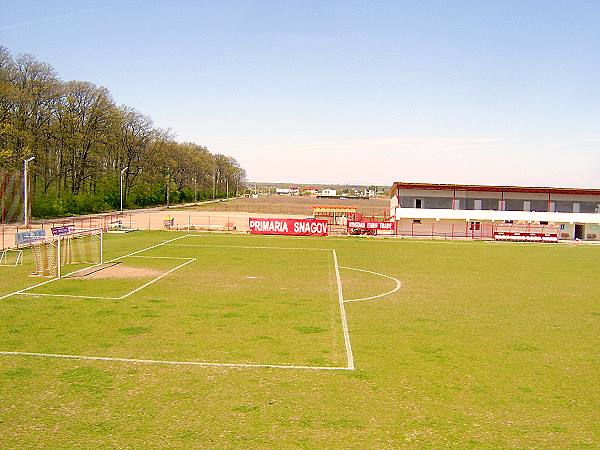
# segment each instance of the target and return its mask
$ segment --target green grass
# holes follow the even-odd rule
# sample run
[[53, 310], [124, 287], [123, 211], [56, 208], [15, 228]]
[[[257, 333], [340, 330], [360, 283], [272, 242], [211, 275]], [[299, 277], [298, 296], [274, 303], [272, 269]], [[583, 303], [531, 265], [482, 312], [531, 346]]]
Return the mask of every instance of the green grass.
[[[0, 355], [0, 434], [4, 447], [237, 447], [242, 448], [287, 447], [316, 448], [478, 447], [593, 448], [600, 442], [600, 423], [595, 418], [600, 405], [600, 283], [598, 279], [600, 248], [582, 246], [316, 238], [280, 238], [208, 234], [176, 241], [172, 244], [201, 244], [215, 247], [159, 246], [141, 255], [198, 259], [123, 300], [13, 296], [0, 301], [0, 350], [168, 360], [343, 366], [346, 360], [332, 253], [320, 250], [277, 250], [218, 246], [335, 248], [340, 265], [382, 273], [402, 280], [402, 288], [388, 297], [345, 305], [356, 367], [355, 371], [319, 371], [284, 369], [176, 366]], [[37, 288], [32, 292], [117, 297], [149, 281], [141, 279], [60, 280]], [[174, 232], [140, 232], [106, 237], [106, 259], [112, 259], [181, 235]], [[349, 299], [376, 295], [394, 288], [393, 280], [341, 268], [344, 298]], [[24, 267], [0, 269], [0, 296], [39, 282], [27, 276], [32, 267], [29, 254]], [[124, 263], [166, 272], [184, 260], [125, 258]]]

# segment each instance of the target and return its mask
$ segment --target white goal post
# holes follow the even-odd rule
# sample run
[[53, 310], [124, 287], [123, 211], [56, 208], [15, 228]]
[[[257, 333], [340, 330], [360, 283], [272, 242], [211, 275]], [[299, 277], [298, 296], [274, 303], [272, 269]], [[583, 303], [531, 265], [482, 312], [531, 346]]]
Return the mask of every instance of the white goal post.
[[62, 266], [73, 264], [82, 264], [99, 265], [103, 263], [103, 232], [102, 228], [92, 229], [75, 230], [67, 233], [55, 236], [48, 240], [32, 243], [31, 248], [35, 264], [35, 270], [34, 275], [53, 278], [62, 278]]
[[4, 249], [0, 254], [0, 266], [17, 266], [23, 264], [23, 260], [22, 255], [23, 255], [23, 251], [19, 249]]

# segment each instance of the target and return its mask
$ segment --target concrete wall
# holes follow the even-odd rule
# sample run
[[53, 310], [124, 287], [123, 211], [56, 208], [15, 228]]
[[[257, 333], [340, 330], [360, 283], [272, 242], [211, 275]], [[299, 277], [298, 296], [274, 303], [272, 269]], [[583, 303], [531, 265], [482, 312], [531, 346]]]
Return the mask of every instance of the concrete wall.
[[[440, 239], [463, 238], [472, 238], [491, 239], [493, 236], [494, 223], [487, 221], [479, 221], [479, 231], [474, 226], [472, 230], [470, 221], [462, 220], [408, 219], [403, 218], [397, 221], [398, 234], [402, 236], [431, 237]], [[594, 224], [582, 224], [584, 228], [584, 240], [589, 241], [600, 241], [600, 225]], [[562, 224], [559, 238], [563, 240], [574, 240], [575, 224]]]
[[471, 221], [459, 220], [412, 219], [399, 219], [397, 223], [398, 234], [403, 236], [430, 237], [446, 239], [459, 238], [480, 238], [489, 239], [493, 237], [492, 232], [493, 226], [491, 222], [479, 222], [479, 227], [475, 226], [471, 229]]
[[[600, 225], [594, 224], [582, 224], [584, 232], [583, 234], [584, 238], [583, 240], [594, 241], [600, 241]], [[571, 240], [575, 239], [575, 224], [562, 224], [559, 237], [564, 240]]]

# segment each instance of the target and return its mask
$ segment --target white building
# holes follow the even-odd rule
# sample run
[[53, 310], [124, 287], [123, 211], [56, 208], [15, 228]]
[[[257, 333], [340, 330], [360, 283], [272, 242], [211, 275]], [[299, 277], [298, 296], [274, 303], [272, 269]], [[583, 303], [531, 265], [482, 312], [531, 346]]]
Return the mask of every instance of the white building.
[[398, 234], [462, 237], [491, 237], [495, 225], [510, 223], [523, 226], [534, 225], [555, 225], [560, 227], [559, 237], [563, 239], [600, 240], [600, 189], [556, 188], [540, 187], [467, 185], [395, 182], [390, 190], [390, 214], [396, 221]]
[[324, 196], [337, 196], [337, 190], [333, 189], [323, 189], [319, 194], [319, 195]]

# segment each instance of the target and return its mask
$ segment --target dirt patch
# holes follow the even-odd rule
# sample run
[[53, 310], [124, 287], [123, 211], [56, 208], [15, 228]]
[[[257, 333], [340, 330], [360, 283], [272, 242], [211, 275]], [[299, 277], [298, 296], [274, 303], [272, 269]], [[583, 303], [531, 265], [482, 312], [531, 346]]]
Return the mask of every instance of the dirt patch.
[[307, 196], [275, 196], [262, 197], [256, 199], [248, 198], [238, 198], [223, 202], [208, 203], [190, 208], [190, 209], [200, 211], [223, 212], [242, 212], [256, 214], [273, 214], [296, 215], [308, 216], [312, 215], [312, 205], [356, 206], [358, 212], [365, 216], [381, 216], [384, 212], [389, 214], [389, 206], [390, 202], [389, 198], [351, 199], [335, 199], [319, 198]]
[[150, 268], [134, 267], [121, 264], [112, 264], [98, 267], [90, 268], [70, 276], [72, 277], [89, 279], [120, 278], [129, 279], [155, 277], [162, 275], [164, 272]]

